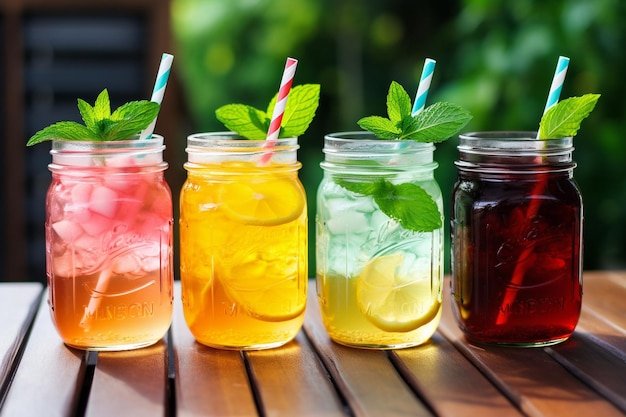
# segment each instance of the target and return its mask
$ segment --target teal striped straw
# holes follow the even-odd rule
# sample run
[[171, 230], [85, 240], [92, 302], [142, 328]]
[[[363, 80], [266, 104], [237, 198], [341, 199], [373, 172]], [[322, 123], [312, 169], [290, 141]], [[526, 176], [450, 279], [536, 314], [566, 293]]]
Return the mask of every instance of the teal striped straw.
[[[161, 60], [156, 79], [151, 99], [151, 101], [161, 104], [163, 99], [173, 59], [173, 55], [164, 53]], [[151, 139], [157, 120], [157, 116], [149, 126], [141, 132], [140, 139]]]
[[550, 89], [545, 108], [544, 113], [550, 108], [558, 103], [570, 60], [568, 57], [560, 56], [557, 64], [555, 72]]
[[436, 63], [436, 61], [430, 58], [426, 58], [424, 64], [417, 91], [416, 96], [412, 110], [412, 115], [414, 116], [420, 112], [425, 108], [426, 99], [428, 94], [434, 71]]

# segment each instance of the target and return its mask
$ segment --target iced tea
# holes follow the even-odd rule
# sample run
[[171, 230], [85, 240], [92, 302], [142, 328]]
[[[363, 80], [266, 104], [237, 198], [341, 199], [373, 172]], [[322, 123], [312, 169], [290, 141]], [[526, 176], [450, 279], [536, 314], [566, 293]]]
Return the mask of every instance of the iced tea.
[[572, 174], [575, 165], [571, 160], [571, 138], [549, 141], [546, 148], [530, 134], [501, 139], [497, 145], [505, 148], [495, 152], [496, 138], [461, 137], [460, 149], [459, 176], [453, 192], [452, 226], [453, 266], [452, 293], [457, 321], [470, 339], [480, 342], [520, 345], [539, 345], [555, 343], [567, 339], [576, 327], [580, 314], [582, 293], [581, 268], [582, 200]]

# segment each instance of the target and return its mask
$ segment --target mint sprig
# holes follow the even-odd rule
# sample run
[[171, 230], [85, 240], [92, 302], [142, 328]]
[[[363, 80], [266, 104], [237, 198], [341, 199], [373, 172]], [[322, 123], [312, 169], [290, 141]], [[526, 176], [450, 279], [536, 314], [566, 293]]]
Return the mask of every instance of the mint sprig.
[[381, 139], [412, 140], [419, 142], [427, 142], [438, 143], [446, 140], [460, 131], [472, 118], [470, 112], [458, 105], [444, 102], [438, 102], [428, 107], [416, 115], [411, 114], [412, 109], [411, 100], [407, 92], [399, 83], [392, 81], [387, 96], [387, 108], [388, 118], [377, 116], [364, 117], [357, 122], [360, 127], [373, 133]]
[[[216, 109], [216, 118], [224, 124], [226, 128], [245, 138], [252, 140], [262, 140], [266, 139], [277, 97], [277, 93], [271, 100], [266, 111], [244, 104], [228, 104]], [[320, 84], [305, 84], [296, 86], [290, 90], [278, 138], [298, 137], [305, 133], [313, 119], [319, 104], [320, 90]]]
[[107, 141], [125, 140], [147, 128], [156, 117], [160, 107], [158, 103], [144, 100], [128, 102], [119, 107], [112, 113], [107, 89], [104, 89], [98, 96], [93, 106], [81, 99], [78, 99], [78, 108], [85, 125], [69, 121], [57, 122], [35, 133], [27, 143], [27, 147], [49, 140]]
[[378, 179], [373, 182], [354, 182], [346, 180], [336, 180], [339, 185], [349, 191], [359, 194], [372, 196], [374, 200], [384, 214], [401, 224], [404, 229], [420, 232], [429, 232], [442, 227], [442, 219], [436, 203], [432, 198], [423, 188], [411, 183], [394, 184], [384, 179]]
[[[374, 116], [364, 117], [357, 122], [360, 127], [373, 133], [380, 139], [395, 140], [410, 140], [426, 143], [440, 143], [458, 133], [473, 118], [468, 111], [457, 105], [439, 101], [413, 116], [411, 100], [407, 92], [399, 83], [392, 81], [386, 99], [388, 117]], [[383, 179], [372, 182], [351, 182], [343, 180], [335, 180], [340, 186], [351, 192], [372, 197], [382, 212], [399, 223], [403, 228], [417, 232], [430, 232], [442, 227], [442, 216], [434, 199], [421, 187], [412, 183], [395, 184]]]
[[599, 94], [587, 94], [580, 97], [573, 97], [565, 99], [553, 106], [543, 115], [540, 123], [539, 134], [539, 139], [545, 139], [567, 137], [572, 137], [576, 135], [582, 122], [594, 109], [600, 96]]

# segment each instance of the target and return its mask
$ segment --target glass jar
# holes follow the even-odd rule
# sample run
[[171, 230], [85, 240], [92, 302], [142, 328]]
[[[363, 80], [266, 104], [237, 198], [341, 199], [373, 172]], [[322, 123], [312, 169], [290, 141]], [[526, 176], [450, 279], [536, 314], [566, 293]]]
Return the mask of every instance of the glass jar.
[[248, 140], [229, 132], [219, 132], [189, 135], [187, 145], [188, 160], [185, 166], [187, 178], [180, 195], [180, 242], [182, 295], [184, 315], [189, 328], [198, 342], [212, 347], [228, 349], [262, 349], [280, 346], [292, 340], [300, 330], [304, 319], [308, 280], [307, 261], [307, 212], [305, 191], [297, 175], [301, 165], [297, 160], [297, 138], [280, 139], [275, 142]]
[[[331, 338], [341, 344], [363, 348], [386, 349], [407, 347], [422, 344], [433, 334], [440, 320], [443, 270], [443, 219], [442, 194], [433, 174], [437, 165], [433, 160], [434, 144], [409, 141], [383, 140], [368, 132], [347, 132], [326, 135], [324, 145], [325, 160], [321, 163], [324, 173], [317, 195], [316, 237], [316, 261], [317, 293], [324, 325]], [[393, 213], [396, 202], [406, 194], [424, 192], [432, 205], [430, 214], [437, 224], [433, 230], [419, 231], [402, 224]], [[424, 214], [422, 204], [411, 202], [404, 214], [418, 219]], [[367, 190], [372, 185], [379, 187], [378, 191]]]
[[46, 199], [46, 258], [50, 309], [55, 326], [66, 344], [79, 349], [102, 350], [126, 350], [150, 345], [161, 339], [167, 331], [171, 322], [173, 301], [172, 226], [172, 199], [170, 189], [163, 176], [168, 164], [162, 160], [163, 137], [154, 134], [152, 139], [99, 142], [56, 140], [52, 142], [52, 163], [48, 166], [53, 175]]
[[459, 143], [458, 178], [453, 190], [451, 223], [452, 239], [452, 288], [453, 308], [460, 327], [471, 341], [524, 346], [544, 346], [566, 340], [574, 331], [580, 315], [582, 291], [582, 233], [583, 211], [581, 194], [573, 178], [573, 171], [576, 165], [572, 160], [573, 141], [571, 137], [537, 141], [535, 132], [480, 132], [461, 135]]

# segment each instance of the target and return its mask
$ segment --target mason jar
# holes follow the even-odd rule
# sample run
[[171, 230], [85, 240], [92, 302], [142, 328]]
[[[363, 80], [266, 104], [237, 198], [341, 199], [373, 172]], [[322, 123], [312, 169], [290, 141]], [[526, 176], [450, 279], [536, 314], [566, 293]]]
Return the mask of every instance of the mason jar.
[[[430, 143], [378, 139], [374, 134], [364, 131], [328, 134], [324, 141], [323, 178], [317, 191], [316, 244], [316, 270], [317, 292], [323, 322], [330, 337], [338, 343], [362, 348], [383, 349], [401, 348], [423, 344], [434, 333], [440, 319], [443, 271], [443, 206], [440, 188], [433, 175], [437, 164], [433, 159], [434, 145]], [[419, 226], [428, 216], [432, 227], [421, 230]], [[416, 194], [422, 198], [398, 203], [405, 198], [413, 199]]]
[[185, 164], [187, 178], [180, 195], [180, 254], [183, 309], [186, 322], [197, 341], [208, 346], [225, 349], [265, 349], [283, 345], [295, 337], [303, 324], [307, 293], [307, 212], [305, 192], [297, 174], [302, 164], [297, 160], [298, 138], [280, 139], [276, 141], [248, 140], [230, 132], [196, 133], [187, 138], [188, 160]]
[[454, 312], [459, 325], [468, 338], [476, 342], [523, 346], [545, 346], [566, 340], [573, 332], [580, 316], [582, 292], [582, 251], [583, 205], [580, 191], [573, 177], [575, 163], [572, 159], [573, 141], [572, 137], [538, 140], [535, 132], [477, 132], [459, 136], [458, 179], [453, 189], [451, 223], [452, 245], [452, 295]]
[[173, 302], [172, 228], [172, 195], [163, 175], [168, 165], [163, 160], [163, 137], [154, 134], [151, 139], [96, 142], [61, 140], [52, 141], [52, 162], [49, 166], [52, 176], [46, 199], [46, 259], [50, 310], [56, 329], [66, 344], [79, 349], [102, 350], [122, 350], [138, 348], [155, 343], [165, 335], [171, 323]]

